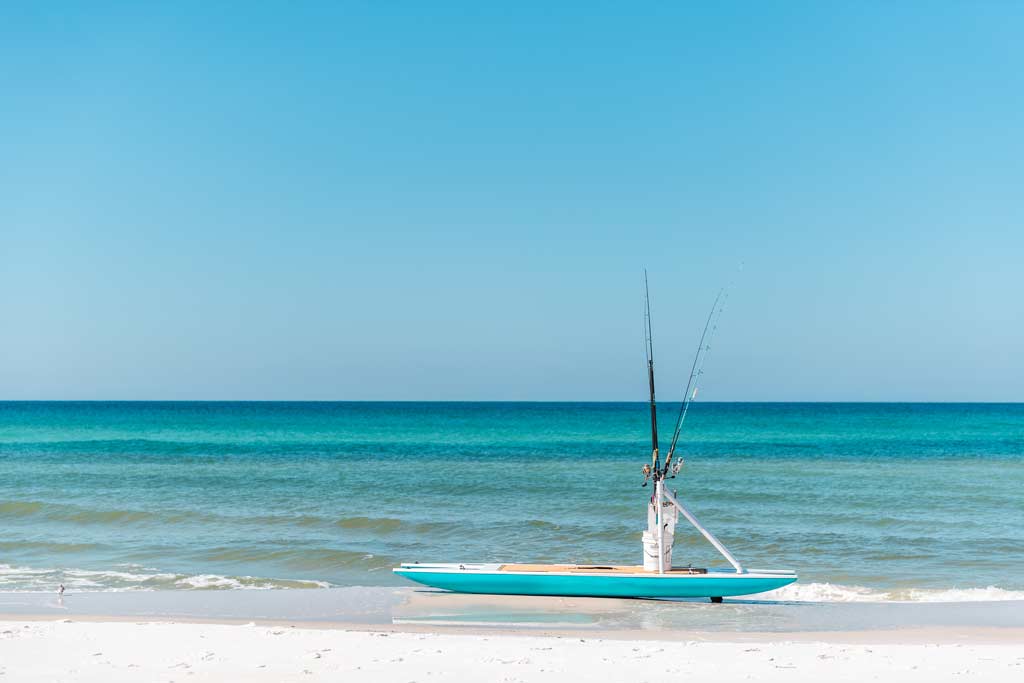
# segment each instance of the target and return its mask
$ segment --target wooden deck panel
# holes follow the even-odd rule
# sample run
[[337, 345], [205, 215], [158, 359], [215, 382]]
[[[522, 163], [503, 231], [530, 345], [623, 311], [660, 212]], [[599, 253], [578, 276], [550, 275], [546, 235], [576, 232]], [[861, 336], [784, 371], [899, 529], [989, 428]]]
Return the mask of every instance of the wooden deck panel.
[[[520, 564], [504, 564], [499, 567], [499, 571], [516, 572], [539, 572], [584, 573], [591, 574], [595, 573], [606, 574], [624, 573], [633, 574], [658, 574], [658, 571], [645, 571], [642, 566], [574, 565]], [[707, 570], [696, 568], [676, 567], [666, 571], [666, 573], [681, 574], [704, 574]]]

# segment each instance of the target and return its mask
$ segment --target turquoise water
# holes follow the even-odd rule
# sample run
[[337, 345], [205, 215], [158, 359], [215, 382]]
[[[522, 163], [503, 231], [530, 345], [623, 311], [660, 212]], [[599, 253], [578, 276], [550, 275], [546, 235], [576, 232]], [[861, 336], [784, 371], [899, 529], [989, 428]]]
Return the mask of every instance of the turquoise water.
[[[0, 402], [0, 590], [50, 590], [60, 581], [74, 590], [400, 585], [389, 569], [401, 561], [504, 561], [638, 563], [648, 489], [641, 488], [640, 468], [650, 457], [645, 404], [401, 403], [318, 403]], [[710, 529], [749, 567], [796, 568], [802, 579], [790, 597], [925, 599], [1024, 596], [1024, 404], [694, 404], [682, 442], [686, 466], [671, 485]], [[695, 532], [679, 528], [675, 563], [719, 566], [725, 564]], [[676, 406], [665, 404], [660, 419], [670, 425]]]

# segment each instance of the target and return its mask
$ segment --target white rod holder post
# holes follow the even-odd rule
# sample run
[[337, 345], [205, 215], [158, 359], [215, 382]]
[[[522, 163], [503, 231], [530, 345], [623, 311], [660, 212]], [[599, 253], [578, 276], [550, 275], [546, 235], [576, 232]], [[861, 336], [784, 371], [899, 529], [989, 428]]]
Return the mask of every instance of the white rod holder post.
[[[725, 558], [735, 569], [737, 573], [745, 573], [745, 571], [739, 562], [719, 540], [699, 522], [695, 516], [684, 506], [667, 490], [663, 490], [662, 493], [686, 518]], [[660, 523], [660, 513], [659, 515], [659, 525]]]
[[665, 492], [662, 480], [658, 479], [655, 484], [656, 521], [658, 526], [658, 568], [659, 574], [664, 574], [665, 570], [664, 563], [664, 535], [663, 512], [662, 497]]

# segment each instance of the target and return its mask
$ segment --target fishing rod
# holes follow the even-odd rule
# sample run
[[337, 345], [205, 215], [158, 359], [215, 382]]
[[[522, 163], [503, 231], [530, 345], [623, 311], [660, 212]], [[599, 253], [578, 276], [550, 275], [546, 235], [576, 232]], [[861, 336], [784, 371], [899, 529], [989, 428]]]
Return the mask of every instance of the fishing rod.
[[653, 337], [651, 327], [650, 302], [647, 271], [645, 268], [644, 273], [645, 307], [645, 346], [648, 372], [650, 401], [651, 431], [652, 445], [652, 463], [649, 471], [645, 465], [645, 480], [643, 485], [647, 484], [647, 478], [652, 472], [656, 482], [660, 477], [659, 448], [658, 437], [653, 356]]
[[[669, 449], [665, 460], [664, 467], [660, 474], [661, 478], [667, 477], [671, 461], [674, 455], [683, 424], [690, 405], [697, 395], [699, 377], [703, 374], [703, 368], [718, 322], [728, 296], [725, 287], [718, 292], [706, 321], [694, 359], [684, 397], [684, 401], [681, 405]], [[672, 475], [678, 472], [678, 464]]]

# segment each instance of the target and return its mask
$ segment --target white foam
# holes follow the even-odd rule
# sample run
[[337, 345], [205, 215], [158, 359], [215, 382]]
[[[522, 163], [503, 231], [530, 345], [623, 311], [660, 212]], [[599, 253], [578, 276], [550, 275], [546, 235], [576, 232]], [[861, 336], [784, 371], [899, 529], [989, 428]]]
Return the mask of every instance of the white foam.
[[980, 588], [924, 589], [904, 589], [886, 590], [874, 589], [866, 587], [827, 583], [796, 583], [788, 586], [751, 597], [760, 600], [795, 602], [971, 602], [1017, 600], [1024, 600], [1024, 591], [1014, 591], [992, 586]]
[[976, 588], [937, 590], [926, 590], [912, 589], [898, 593], [907, 596], [899, 599], [922, 602], [966, 602], [989, 601], [1024, 600], [1024, 591], [1012, 591], [989, 585], [984, 588]]
[[180, 589], [262, 590], [279, 588], [326, 588], [332, 585], [326, 582], [311, 580], [285, 580], [247, 576], [233, 577], [210, 574], [192, 575], [168, 573], [137, 565], [119, 565], [126, 570], [49, 569], [29, 568], [0, 564], [0, 592], [54, 592], [62, 583], [68, 591], [109, 592], [146, 591], [165, 589]]
[[239, 580], [233, 578], [217, 575], [207, 574], [183, 577], [175, 581], [175, 587], [180, 588], [205, 589], [217, 588], [218, 589], [240, 589], [249, 587], [258, 588], [263, 587], [258, 585], [252, 586], [248, 586]]

